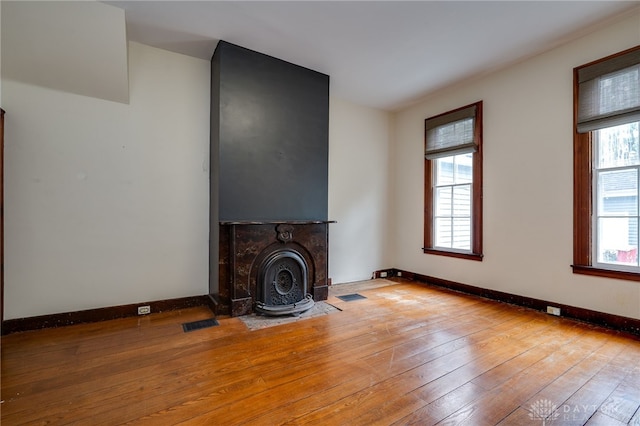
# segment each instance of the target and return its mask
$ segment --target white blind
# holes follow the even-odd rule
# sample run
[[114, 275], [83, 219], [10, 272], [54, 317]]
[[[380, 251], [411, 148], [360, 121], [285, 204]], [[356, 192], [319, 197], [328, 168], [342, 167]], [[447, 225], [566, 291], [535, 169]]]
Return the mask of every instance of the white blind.
[[627, 53], [583, 67], [578, 69], [578, 108], [577, 131], [582, 133], [632, 122], [640, 120], [640, 46]]
[[477, 150], [477, 143], [474, 138], [476, 106], [472, 106], [441, 115], [425, 120], [425, 130], [426, 148], [425, 157], [430, 160], [441, 157], [474, 152]]

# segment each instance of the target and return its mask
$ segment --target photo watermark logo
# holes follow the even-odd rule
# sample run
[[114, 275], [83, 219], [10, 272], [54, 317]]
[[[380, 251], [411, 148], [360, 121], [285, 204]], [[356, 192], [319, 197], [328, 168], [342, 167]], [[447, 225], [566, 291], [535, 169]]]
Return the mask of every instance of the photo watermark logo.
[[531, 404], [528, 413], [530, 419], [536, 421], [542, 421], [543, 426], [550, 424], [557, 420], [561, 421], [580, 422], [586, 422], [599, 407], [595, 405], [565, 404], [558, 406], [550, 400], [546, 399], [540, 399]]
[[560, 414], [557, 408], [558, 408], [552, 401], [545, 399], [541, 399], [531, 404], [529, 411], [529, 418], [533, 420], [541, 420], [543, 425], [546, 426], [547, 419], [552, 421], [558, 418]]

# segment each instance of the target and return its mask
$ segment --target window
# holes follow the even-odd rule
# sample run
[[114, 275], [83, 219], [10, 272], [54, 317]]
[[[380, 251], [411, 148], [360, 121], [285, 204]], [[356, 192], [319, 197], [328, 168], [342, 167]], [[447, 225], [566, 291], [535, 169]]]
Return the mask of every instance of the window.
[[424, 253], [435, 254], [477, 260], [482, 260], [482, 102], [478, 102], [425, 120], [425, 190]]
[[640, 46], [574, 69], [574, 272], [616, 278], [640, 281], [640, 259], [638, 254], [640, 206]]

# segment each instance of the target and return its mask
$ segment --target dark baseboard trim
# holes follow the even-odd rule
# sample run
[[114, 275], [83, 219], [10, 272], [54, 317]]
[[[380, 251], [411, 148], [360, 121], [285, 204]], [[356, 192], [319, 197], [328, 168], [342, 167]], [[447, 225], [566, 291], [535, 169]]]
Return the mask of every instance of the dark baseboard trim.
[[389, 269], [385, 269], [374, 271], [373, 275], [373, 279], [384, 278], [389, 278], [397, 276], [397, 271], [394, 267]]
[[591, 310], [533, 298], [478, 287], [434, 277], [396, 269], [390, 269], [387, 277], [399, 277], [456, 291], [489, 299], [546, 312], [548, 306], [560, 307], [562, 317], [572, 319], [640, 336], [640, 320]]
[[218, 294], [209, 294], [203, 297], [205, 297], [206, 298], [207, 304], [212, 312], [214, 313], [214, 316], [218, 316], [220, 307], [220, 302]]
[[208, 306], [210, 309], [216, 305], [215, 300], [208, 295], [203, 295], [156, 301], [138, 303], [79, 311], [15, 319], [6, 320], [2, 322], [2, 327], [1, 334], [5, 335], [17, 332], [66, 326], [83, 323], [90, 323], [128, 317], [138, 316], [137, 307], [146, 305], [150, 306], [152, 313], [176, 310], [200, 306]]

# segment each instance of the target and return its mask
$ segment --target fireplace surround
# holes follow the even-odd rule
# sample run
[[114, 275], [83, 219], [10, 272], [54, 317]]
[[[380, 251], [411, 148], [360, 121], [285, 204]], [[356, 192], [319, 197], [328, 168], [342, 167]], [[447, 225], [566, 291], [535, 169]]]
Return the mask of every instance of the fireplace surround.
[[313, 306], [314, 301], [326, 300], [328, 293], [328, 226], [332, 221], [270, 221], [266, 222], [220, 222], [219, 265], [219, 309], [221, 313], [233, 316], [240, 316], [256, 312], [270, 315], [297, 314]]

